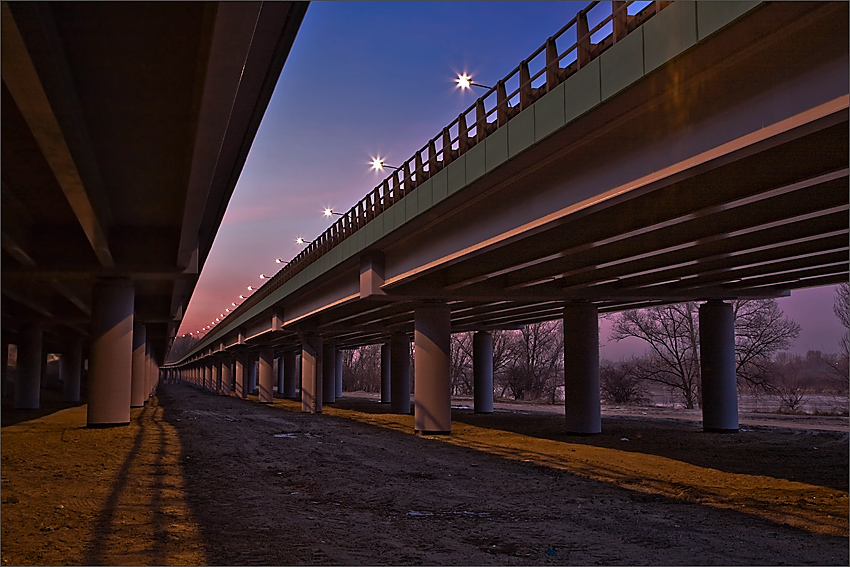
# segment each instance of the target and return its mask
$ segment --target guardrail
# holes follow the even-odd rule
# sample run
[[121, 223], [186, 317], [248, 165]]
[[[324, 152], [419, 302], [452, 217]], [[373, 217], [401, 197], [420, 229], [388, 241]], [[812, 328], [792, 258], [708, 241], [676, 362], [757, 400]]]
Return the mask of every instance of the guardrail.
[[[362, 228], [425, 181], [508, 122], [513, 117], [568, 78], [672, 2], [655, 0], [633, 15], [628, 14], [629, 6], [644, 2], [626, 1], [610, 1], [611, 12], [590, 30], [587, 16], [604, 2], [593, 1], [506, 76], [497, 83], [417, 152], [342, 216], [276, 273], [270, 280], [234, 309], [222, 322], [244, 313], [330, 250]], [[570, 29], [575, 29], [575, 42], [559, 52], [558, 45]], [[597, 44], [592, 39], [604, 34]]]

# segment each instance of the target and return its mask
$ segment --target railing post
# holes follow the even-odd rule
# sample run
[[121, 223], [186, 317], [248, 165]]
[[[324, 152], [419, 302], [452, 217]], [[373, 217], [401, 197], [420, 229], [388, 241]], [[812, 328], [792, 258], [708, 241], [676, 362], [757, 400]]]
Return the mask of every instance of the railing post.
[[497, 125], [500, 127], [507, 123], [508, 119], [508, 103], [504, 81], [500, 80], [497, 84]]
[[415, 155], [415, 171], [416, 185], [421, 184], [425, 177], [422, 158], [421, 155], [421, 151], [417, 151]]
[[476, 102], [476, 143], [483, 141], [486, 136], [486, 128], [487, 122], [485, 112], [484, 102], [482, 98], [479, 98]]
[[380, 207], [381, 212], [385, 211], [391, 203], [389, 202], [390, 196], [390, 188], [389, 183], [387, 179], [385, 179], [382, 184], [382, 195]]
[[433, 139], [429, 141], [428, 148], [428, 165], [429, 169], [428, 178], [432, 177], [437, 171], [437, 162], [435, 144]]
[[448, 127], [444, 127], [442, 134], [442, 159], [443, 167], [447, 166], [452, 160], [451, 137], [450, 132]]
[[590, 39], [587, 15], [586, 11], [580, 11], [577, 15], [577, 39], [576, 43], [577, 47], [577, 61], [579, 69], [585, 67], [590, 61], [590, 57], [591, 43]]
[[412, 190], [412, 182], [410, 168], [410, 162], [409, 160], [403, 164], [404, 178], [404, 187], [403, 194], [406, 195]]
[[468, 148], [468, 129], [465, 114], [461, 114], [458, 119], [458, 149], [460, 155], [466, 152]]
[[628, 24], [629, 16], [626, 7], [626, 2], [622, 0], [612, 0], [612, 7], [613, 39], [613, 43], [614, 43], [625, 38], [628, 33]]
[[399, 179], [397, 170], [394, 170], [392, 177], [393, 192], [392, 199], [392, 203], [395, 203], [399, 201], [401, 197], [400, 193], [401, 191]]
[[372, 220], [375, 216], [373, 210], [371, 200], [371, 193], [367, 194], [363, 201], [366, 213], [366, 221], [368, 222]]
[[528, 108], [532, 102], [532, 91], [531, 86], [530, 73], [527, 60], [520, 63], [519, 73], [520, 89], [520, 106], [521, 110]]
[[559, 67], [557, 46], [554, 38], [550, 37], [546, 43], [546, 92], [548, 92], [555, 88], [559, 82]]

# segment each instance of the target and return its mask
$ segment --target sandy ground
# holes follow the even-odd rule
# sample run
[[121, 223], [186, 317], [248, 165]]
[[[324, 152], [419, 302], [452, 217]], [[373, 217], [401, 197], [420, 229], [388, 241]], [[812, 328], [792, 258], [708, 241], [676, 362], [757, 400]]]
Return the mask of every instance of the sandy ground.
[[86, 429], [84, 405], [2, 428], [2, 564], [352, 564], [685, 564], [846, 565], [848, 561], [848, 420], [785, 422], [781, 428], [755, 424], [736, 435], [702, 434], [696, 421], [653, 416], [649, 410], [606, 408], [601, 436], [579, 437], [563, 435], [563, 416], [520, 405], [485, 416], [455, 408], [452, 436], [414, 436], [411, 416], [392, 415], [374, 400], [349, 395], [317, 416], [300, 413], [300, 404], [279, 399], [271, 406], [204, 393], [185, 386], [166, 385], [126, 428]]

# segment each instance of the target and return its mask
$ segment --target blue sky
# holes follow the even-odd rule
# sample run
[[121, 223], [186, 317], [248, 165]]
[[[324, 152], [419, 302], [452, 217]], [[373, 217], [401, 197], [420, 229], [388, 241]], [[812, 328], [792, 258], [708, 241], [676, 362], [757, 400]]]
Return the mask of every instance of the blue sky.
[[[312, 239], [331, 224], [321, 213], [325, 207], [346, 211], [384, 178], [369, 167], [370, 156], [380, 155], [389, 164], [401, 164], [482, 94], [457, 89], [454, 80], [459, 72], [470, 73], [476, 82], [493, 85], [567, 23], [587, 2], [311, 2], [261, 125], [186, 314], [180, 333], [194, 332], [218, 317], [250, 285], [259, 286], [259, 273], [274, 273], [279, 267], [274, 258], [288, 260], [300, 251], [296, 236]], [[836, 351], [842, 329], [832, 312], [832, 288], [794, 292], [792, 298], [780, 300], [782, 308], [804, 328], [794, 350], [804, 353], [809, 349]], [[606, 322], [601, 322], [601, 356], [611, 358], [641, 353], [644, 347], [638, 343], [608, 344]]]

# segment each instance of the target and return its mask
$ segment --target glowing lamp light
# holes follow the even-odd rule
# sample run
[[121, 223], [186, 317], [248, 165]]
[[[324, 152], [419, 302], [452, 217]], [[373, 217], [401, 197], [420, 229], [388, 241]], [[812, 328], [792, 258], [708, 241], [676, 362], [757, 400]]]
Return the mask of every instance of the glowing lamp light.
[[274, 262], [279, 264], [284, 262], [283, 261], [281, 258], [277, 258]]
[[253, 286], [249, 286], [251, 285], [247, 286], [247, 290], [249, 291], [253, 291], [254, 290]]
[[296, 243], [300, 244], [311, 243], [312, 243], [312, 241], [308, 241], [301, 237], [297, 237], [299, 238], [296, 238]]
[[492, 87], [472, 82], [472, 77], [466, 74], [460, 74], [456, 80], [458, 86], [461, 90], [470, 88], [471, 87], [478, 87], [487, 89], [491, 89]]
[[380, 157], [377, 157], [372, 159], [371, 163], [371, 167], [376, 170], [382, 170], [386, 167], [397, 171], [401, 169], [400, 167], [397, 167], [386, 164]]
[[245, 296], [241, 294], [239, 296], [240, 299], [245, 299]]
[[324, 216], [329, 217], [333, 216], [334, 215], [341, 216], [345, 216], [341, 213], [336, 212], [331, 208], [325, 208], [323, 211]]
[[235, 307], [238, 305], [234, 302], [232, 302], [231, 305]]

